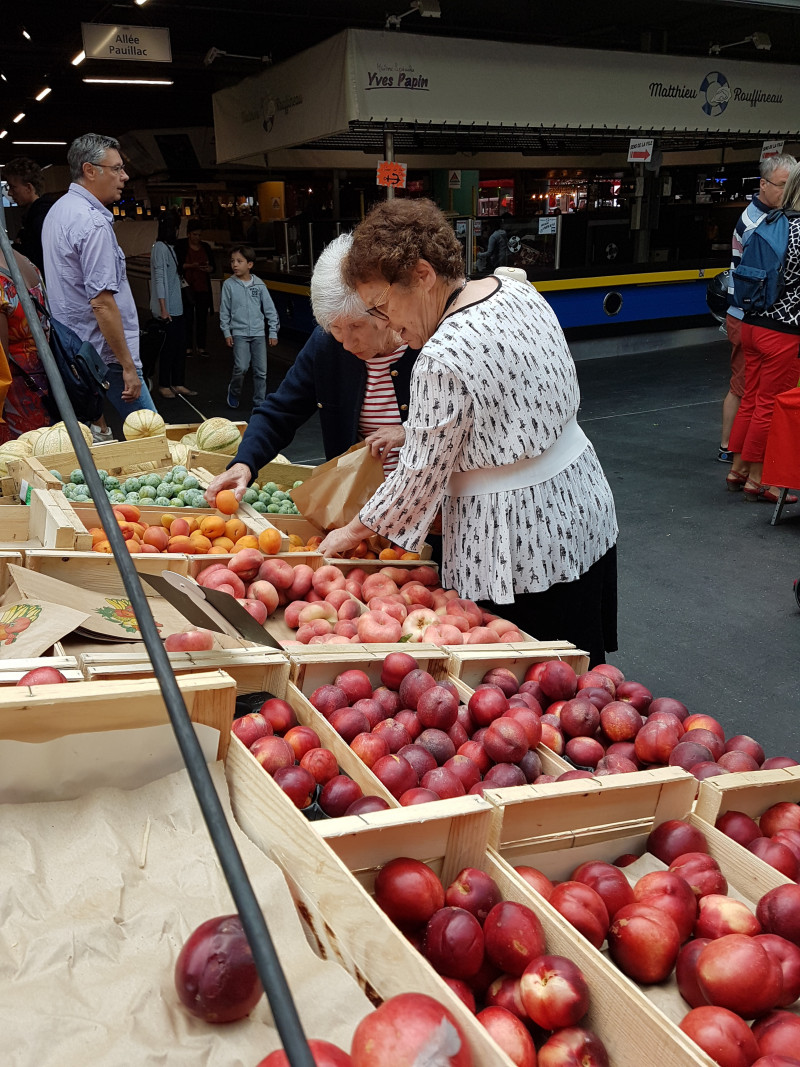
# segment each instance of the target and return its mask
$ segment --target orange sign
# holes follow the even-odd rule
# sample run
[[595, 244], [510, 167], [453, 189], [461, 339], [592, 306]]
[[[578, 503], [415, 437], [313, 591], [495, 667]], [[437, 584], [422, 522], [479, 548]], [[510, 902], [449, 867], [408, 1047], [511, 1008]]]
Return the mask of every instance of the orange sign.
[[377, 167], [376, 182], [377, 185], [397, 188], [406, 188], [406, 181], [407, 165], [395, 162], [382, 161]]

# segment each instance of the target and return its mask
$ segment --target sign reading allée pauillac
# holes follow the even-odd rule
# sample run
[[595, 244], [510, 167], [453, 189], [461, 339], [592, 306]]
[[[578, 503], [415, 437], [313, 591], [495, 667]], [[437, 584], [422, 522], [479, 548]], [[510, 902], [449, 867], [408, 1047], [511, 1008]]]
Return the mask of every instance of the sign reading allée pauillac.
[[83, 46], [87, 59], [99, 59], [123, 61], [157, 62], [172, 63], [170, 39], [168, 28], [144, 26], [130, 26], [90, 23], [82, 23]]

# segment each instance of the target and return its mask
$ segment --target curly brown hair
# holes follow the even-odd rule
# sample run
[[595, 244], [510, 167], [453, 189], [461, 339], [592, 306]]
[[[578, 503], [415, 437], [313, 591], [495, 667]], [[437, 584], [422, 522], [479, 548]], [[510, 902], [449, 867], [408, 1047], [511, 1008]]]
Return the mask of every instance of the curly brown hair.
[[32, 185], [37, 196], [41, 196], [44, 190], [44, 180], [41, 168], [35, 161], [27, 157], [15, 157], [5, 166], [3, 178], [16, 177], [24, 184]]
[[343, 261], [342, 271], [345, 282], [353, 289], [359, 283], [381, 277], [390, 283], [408, 283], [415, 266], [420, 259], [427, 260], [441, 278], [452, 280], [464, 275], [464, 263], [462, 249], [453, 229], [437, 206], [428, 199], [394, 199], [377, 204], [354, 231], [351, 249]]

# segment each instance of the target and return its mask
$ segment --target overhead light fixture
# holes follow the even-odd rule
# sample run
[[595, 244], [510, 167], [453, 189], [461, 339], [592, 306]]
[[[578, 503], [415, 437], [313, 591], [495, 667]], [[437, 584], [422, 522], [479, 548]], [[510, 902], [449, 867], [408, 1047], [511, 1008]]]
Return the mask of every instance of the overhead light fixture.
[[3, 82], [7, 82], [8, 80], [6, 75], [2, 72], [0, 72], [0, 78]]
[[7, 136], [8, 132], [5, 128], [4, 130], [0, 131], [0, 139], [4, 139]]
[[441, 18], [441, 13], [439, 0], [411, 0], [411, 6], [409, 10], [399, 15], [387, 15], [385, 29], [398, 29], [403, 19], [417, 11], [424, 17], [430, 17]]
[[139, 6], [143, 6], [149, 1], [147, 0], [135, 0], [136, 5]]
[[21, 146], [44, 145], [49, 145], [64, 146], [68, 143], [65, 141], [25, 140], [14, 140], [12, 144]]
[[84, 50], [82, 50], [76, 54], [71, 61], [71, 65], [76, 66], [80, 65], [86, 58], [86, 54]]
[[173, 80], [165, 79], [130, 78], [96, 77], [86, 77], [81, 80], [88, 84], [108, 84], [131, 85], [148, 85], [167, 86], [175, 84]]
[[26, 40], [31, 41], [31, 36], [24, 26], [23, 27], [22, 25], [21, 30], [22, 35]]
[[17, 116], [14, 117], [13, 122], [16, 124], [20, 122], [25, 117], [25, 113], [24, 112], [20, 112]]
[[721, 51], [744, 44], [753, 43], [757, 50], [771, 50], [771, 39], [767, 33], [759, 32], [755, 32], [742, 40], [721, 45], [717, 44], [712, 44], [709, 49], [709, 55], [719, 55]]
[[36, 95], [35, 100], [40, 103], [43, 100], [49, 95], [51, 91], [51, 87], [45, 87]]

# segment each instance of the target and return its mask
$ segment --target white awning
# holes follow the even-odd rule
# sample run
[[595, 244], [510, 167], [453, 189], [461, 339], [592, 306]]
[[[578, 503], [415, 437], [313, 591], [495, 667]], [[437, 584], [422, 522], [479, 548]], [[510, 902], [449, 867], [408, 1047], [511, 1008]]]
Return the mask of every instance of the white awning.
[[365, 148], [364, 131], [380, 131], [387, 125], [404, 129], [428, 151], [434, 147], [426, 129], [446, 152], [460, 136], [485, 149], [510, 150], [517, 141], [520, 151], [552, 153], [554, 138], [578, 136], [600, 149], [604, 138], [637, 133], [670, 133], [670, 142], [694, 147], [703, 136], [714, 142], [774, 136], [795, 137], [800, 133], [800, 70], [793, 66], [727, 60], [721, 57], [689, 58], [652, 54], [571, 49], [414, 35], [405, 33], [347, 30], [326, 42], [213, 96], [218, 163], [227, 162], [263, 152], [300, 145], [337, 148]]

